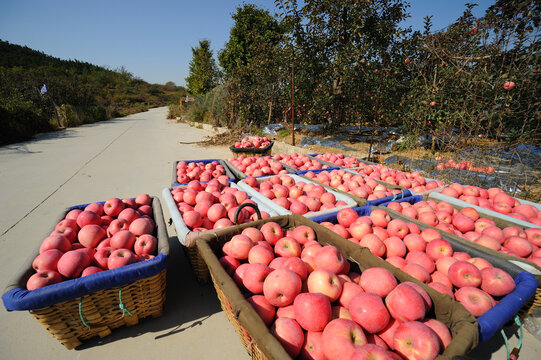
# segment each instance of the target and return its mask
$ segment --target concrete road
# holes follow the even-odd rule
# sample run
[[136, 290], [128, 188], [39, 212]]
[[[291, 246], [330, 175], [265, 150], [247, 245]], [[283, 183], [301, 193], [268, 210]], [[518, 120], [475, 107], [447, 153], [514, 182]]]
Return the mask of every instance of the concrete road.
[[[160, 196], [162, 188], [169, 186], [173, 160], [185, 159], [223, 158], [231, 154], [227, 147], [206, 148], [178, 143], [202, 140], [209, 132], [166, 120], [167, 108], [160, 108], [126, 117], [39, 136], [34, 140], [0, 148], [0, 184], [2, 203], [0, 207], [0, 285], [2, 289], [62, 210], [67, 206], [105, 200], [113, 196], [128, 197], [143, 193]], [[212, 285], [200, 286], [194, 278], [187, 260], [179, 245], [171, 249], [172, 266], [168, 273], [167, 296], [163, 318], [142, 320], [137, 326], [118, 328], [108, 337], [88, 341], [76, 350], [67, 350], [55, 339], [26, 311], [8, 313], [2, 305], [0, 312], [0, 359], [157, 359], [249, 359], [237, 335], [221, 309]], [[176, 238], [174, 228], [169, 227], [169, 235]], [[162, 201], [165, 217], [169, 219], [168, 211]]]
[[[178, 142], [198, 141], [210, 133], [166, 119], [166, 107], [135, 115], [39, 136], [34, 140], [0, 148], [0, 184], [2, 204], [0, 211], [0, 286], [5, 285], [56, 218], [63, 208], [72, 205], [104, 200], [113, 196], [127, 197], [146, 192], [158, 196], [164, 187], [169, 186], [172, 162], [181, 159], [226, 158], [230, 153], [227, 147], [204, 148]], [[138, 359], [142, 358], [169, 359], [249, 359], [236, 333], [221, 310], [212, 285], [201, 286], [194, 279], [187, 260], [175, 239], [174, 227], [168, 227], [169, 235], [175, 245], [171, 250], [172, 263], [168, 273], [167, 296], [163, 318], [142, 320], [137, 326], [118, 328], [107, 338], [90, 340], [76, 350], [67, 350], [57, 341], [27, 312], [7, 312], [2, 305], [0, 312], [0, 359]], [[483, 344], [469, 356], [476, 359], [505, 359], [504, 339], [498, 334], [490, 341]], [[541, 343], [527, 332], [519, 359], [537, 359], [541, 349]], [[512, 348], [518, 343], [518, 329], [509, 326], [506, 330]], [[162, 204], [167, 220], [170, 215]]]

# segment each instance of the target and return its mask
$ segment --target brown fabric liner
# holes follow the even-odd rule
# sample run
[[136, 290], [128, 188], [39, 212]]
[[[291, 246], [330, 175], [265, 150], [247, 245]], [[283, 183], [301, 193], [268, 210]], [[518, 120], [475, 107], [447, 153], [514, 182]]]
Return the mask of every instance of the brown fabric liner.
[[[45, 232], [43, 236], [39, 238], [39, 242], [33, 253], [27, 258], [19, 269], [6, 285], [4, 292], [10, 291], [15, 288], [26, 288], [26, 284], [30, 276], [32, 276], [35, 272], [32, 267], [33, 260], [39, 253], [39, 248], [43, 240], [50, 235], [57, 223], [64, 219], [66, 214], [70, 211], [66, 208], [58, 217], [49, 230]], [[153, 218], [156, 225], [156, 237], [158, 241], [158, 247], [157, 252], [169, 255], [169, 245], [167, 232], [164, 218], [159, 198], [155, 196], [152, 197]]]
[[323, 245], [332, 245], [338, 248], [341, 252], [353, 265], [357, 264], [361, 270], [373, 267], [384, 267], [393, 273], [400, 282], [409, 281], [416, 283], [425, 289], [433, 300], [433, 308], [429, 314], [441, 321], [449, 327], [453, 337], [452, 341], [438, 359], [450, 360], [455, 356], [465, 355], [477, 346], [479, 339], [478, 326], [474, 317], [459, 303], [453, 300], [447, 295], [442, 294], [422, 283], [383, 260], [371, 254], [369, 249], [361, 247], [352, 243], [326, 228], [299, 215], [279, 216], [250, 223], [227, 228], [213, 234], [209, 234], [198, 238], [197, 243], [200, 252], [217, 284], [223, 291], [240, 323], [250, 335], [264, 354], [271, 360], [276, 359], [286, 359], [290, 358], [279, 342], [271, 333], [257, 313], [247, 301], [235, 283], [220, 264], [218, 258], [223, 244], [247, 227], [261, 228], [264, 223], [272, 221], [276, 222], [283, 228], [291, 228], [301, 225], [309, 225], [316, 233], [317, 241]]

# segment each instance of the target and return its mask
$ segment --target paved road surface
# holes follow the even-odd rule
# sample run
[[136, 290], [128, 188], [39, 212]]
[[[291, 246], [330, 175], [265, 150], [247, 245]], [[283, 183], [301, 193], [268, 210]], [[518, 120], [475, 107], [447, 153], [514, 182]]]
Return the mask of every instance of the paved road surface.
[[[226, 147], [204, 148], [178, 143], [201, 140], [208, 132], [166, 120], [167, 108], [159, 108], [144, 113], [40, 136], [35, 140], [0, 148], [0, 184], [2, 203], [0, 211], [0, 285], [2, 289], [64, 207], [72, 205], [104, 200], [113, 196], [128, 197], [143, 193], [160, 195], [163, 188], [169, 185], [173, 160], [188, 159], [222, 158], [231, 154]], [[155, 359], [249, 359], [238, 337], [222, 312], [212, 285], [201, 286], [195, 281], [181, 248], [172, 248], [173, 261], [168, 280], [165, 309], [163, 318], [143, 320], [137, 326], [120, 328], [108, 337], [89, 341], [76, 350], [67, 350], [56, 340], [27, 312], [7, 312], [1, 305], [0, 316], [0, 359]], [[175, 236], [174, 228], [169, 227], [169, 236]], [[168, 212], [162, 200], [162, 206], [168, 220]]]
[[[5, 285], [63, 208], [72, 205], [104, 200], [112, 196], [129, 197], [144, 192], [160, 196], [161, 189], [169, 184], [172, 161], [182, 159], [225, 158], [230, 154], [226, 147], [203, 148], [179, 143], [201, 140], [208, 132], [166, 120], [167, 108], [158, 108], [148, 112], [40, 136], [35, 140], [0, 148], [0, 184], [2, 204], [0, 208], [0, 286]], [[89, 341], [76, 350], [67, 350], [48, 334], [28, 312], [6, 312], [2, 305], [0, 312], [0, 359], [136, 359], [149, 358], [165, 360], [172, 359], [248, 359], [239, 339], [221, 310], [212, 285], [200, 286], [194, 279], [185, 256], [178, 245], [172, 249], [172, 265], [168, 275], [167, 294], [163, 318], [143, 320], [138, 326], [116, 329], [109, 337]], [[505, 359], [505, 348], [501, 336], [496, 335], [493, 340], [474, 351], [473, 357], [479, 359]], [[525, 344], [520, 359], [537, 359], [541, 351], [541, 343], [526, 332]], [[511, 347], [519, 342], [513, 329], [509, 329]], [[175, 237], [174, 228], [169, 226], [169, 237]], [[167, 209], [163, 206], [168, 220]]]

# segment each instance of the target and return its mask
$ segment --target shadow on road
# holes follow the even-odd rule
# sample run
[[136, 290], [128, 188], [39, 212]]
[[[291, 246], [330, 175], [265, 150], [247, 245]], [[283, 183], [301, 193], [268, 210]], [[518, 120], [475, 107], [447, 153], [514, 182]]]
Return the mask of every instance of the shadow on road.
[[154, 338], [158, 340], [179, 333], [194, 327], [201, 326], [212, 314], [222, 311], [212, 283], [203, 285], [197, 282], [182, 248], [176, 237], [169, 237], [170, 251], [170, 263], [167, 275], [167, 292], [163, 316], [159, 318], [140, 319], [137, 325], [130, 327], [121, 327], [113, 330], [111, 334], [103, 338], [94, 338], [86, 341], [75, 350], [79, 351], [114, 342], [121, 339], [139, 336], [150, 332], [157, 333], [169, 330], [169, 331], [158, 335]]

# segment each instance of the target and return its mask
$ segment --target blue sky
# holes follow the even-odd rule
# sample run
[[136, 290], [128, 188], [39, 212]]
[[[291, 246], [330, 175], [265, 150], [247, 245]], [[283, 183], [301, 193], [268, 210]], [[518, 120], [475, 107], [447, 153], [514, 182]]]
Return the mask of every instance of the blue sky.
[[[0, 0], [0, 39], [31, 48], [62, 59], [74, 59], [112, 68], [123, 66], [134, 75], [148, 82], [161, 84], [171, 81], [184, 86], [192, 53], [191, 48], [198, 45], [199, 40], [209, 39], [215, 55], [229, 39], [229, 31], [233, 23], [231, 16], [243, 1], [233, 0], [155, 0], [151, 1], [135, 0], [94, 0], [88, 1], [66, 0]], [[409, 10], [411, 17], [405, 22], [416, 30], [423, 27], [423, 17], [433, 15], [433, 30], [444, 28], [461, 15], [465, 4], [474, 0], [410, 0], [411, 6]], [[254, 0], [246, 2], [274, 12], [274, 0]], [[475, 15], [480, 16], [495, 0], [480, 0]]]

